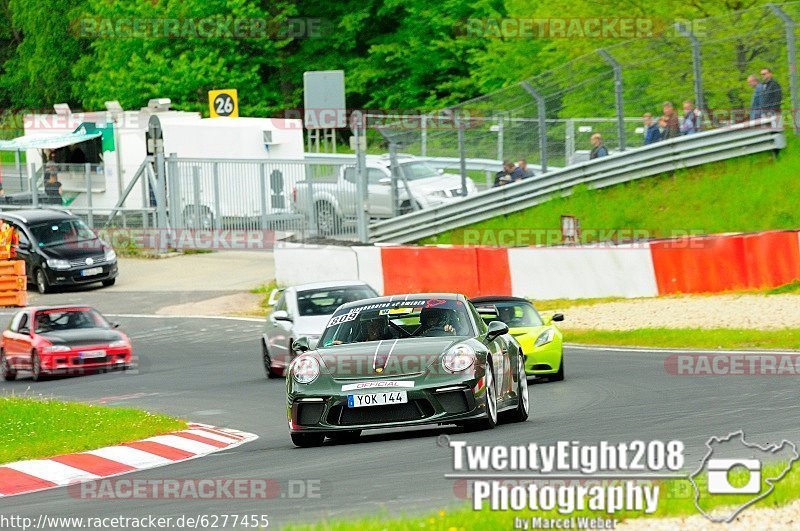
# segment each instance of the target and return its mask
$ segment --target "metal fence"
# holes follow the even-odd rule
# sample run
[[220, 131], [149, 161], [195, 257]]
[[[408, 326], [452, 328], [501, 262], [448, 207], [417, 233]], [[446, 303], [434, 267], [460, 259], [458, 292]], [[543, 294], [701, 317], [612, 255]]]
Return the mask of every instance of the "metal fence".
[[211, 229], [272, 230], [292, 233], [295, 239], [332, 238], [354, 239], [356, 235], [357, 219], [357, 197], [354, 162], [275, 160], [268, 161], [191, 159], [168, 157], [166, 161], [167, 193], [170, 226], [177, 229], [192, 228]]
[[524, 159], [539, 167], [564, 166], [580, 161], [591, 148], [589, 137], [594, 133], [600, 133], [609, 151], [622, 151], [643, 145], [642, 115], [649, 112], [656, 120], [664, 113], [663, 102], [672, 102], [678, 116], [683, 114], [682, 103], [691, 99], [702, 114], [702, 127], [709, 129], [744, 121], [749, 118], [753, 89], [746, 83], [749, 75], [759, 75], [763, 68], [770, 68], [783, 91], [782, 108], [783, 122], [798, 132], [800, 124], [794, 117], [799, 104], [795, 42], [800, 20], [800, 2], [764, 5], [694, 22], [690, 28], [676, 23], [661, 34], [622, 42], [597, 41], [598, 49], [500, 90], [424, 116], [367, 116], [368, 127], [378, 131], [369, 136], [374, 142], [384, 138], [401, 144], [401, 150], [421, 155], [457, 157], [463, 151], [468, 158]]

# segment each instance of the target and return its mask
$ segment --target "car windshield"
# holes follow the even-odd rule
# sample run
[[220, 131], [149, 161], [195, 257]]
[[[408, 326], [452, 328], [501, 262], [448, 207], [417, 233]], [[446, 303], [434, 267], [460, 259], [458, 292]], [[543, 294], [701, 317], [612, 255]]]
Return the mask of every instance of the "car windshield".
[[39, 247], [46, 247], [68, 243], [93, 240], [97, 238], [95, 234], [89, 228], [84, 222], [78, 219], [66, 219], [31, 225], [30, 228], [33, 236], [37, 242]]
[[79, 308], [73, 309], [55, 309], [38, 311], [34, 319], [35, 327], [34, 331], [38, 334], [64, 330], [94, 328], [102, 328], [107, 329], [111, 327], [109, 323], [95, 310], [87, 308]]
[[297, 300], [298, 312], [300, 316], [321, 316], [333, 314], [336, 309], [343, 304], [377, 296], [377, 294], [369, 286], [346, 286], [341, 287], [322, 289], [298, 291], [297, 296]]
[[485, 308], [496, 308], [498, 315], [496, 319], [502, 321], [511, 328], [542, 326], [543, 322], [538, 313], [532, 305], [526, 302], [508, 301], [486, 304], [481, 304], [477, 306], [478, 309]]
[[363, 342], [425, 337], [472, 336], [476, 334], [465, 305], [462, 301], [439, 299], [414, 299], [405, 301], [373, 302], [365, 301], [364, 305], [338, 310], [330, 320], [318, 344], [324, 347]]
[[430, 178], [438, 176], [439, 174], [437, 170], [427, 162], [407, 162], [400, 164], [400, 166], [406, 179], [411, 180]]

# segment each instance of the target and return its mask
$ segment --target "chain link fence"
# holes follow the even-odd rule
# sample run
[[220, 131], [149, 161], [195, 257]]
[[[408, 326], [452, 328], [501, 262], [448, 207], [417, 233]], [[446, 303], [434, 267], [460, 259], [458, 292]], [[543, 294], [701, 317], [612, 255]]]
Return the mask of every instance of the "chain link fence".
[[746, 80], [753, 74], [762, 82], [761, 70], [770, 69], [782, 90], [782, 124], [799, 131], [794, 115], [797, 104], [796, 38], [800, 21], [800, 1], [780, 4], [769, 4], [716, 17], [675, 24], [659, 34], [606, 46], [503, 89], [424, 116], [367, 116], [367, 127], [380, 130], [382, 137], [399, 144], [403, 152], [425, 156], [458, 156], [462, 151], [467, 158], [526, 160], [529, 164], [547, 168], [565, 166], [585, 159], [591, 147], [590, 136], [599, 132], [608, 151], [631, 149], [644, 144], [643, 114], [650, 113], [656, 122], [665, 112], [663, 104], [670, 101], [679, 117], [683, 114], [683, 102], [692, 101], [700, 112], [703, 129], [721, 127], [749, 119], [753, 90]]

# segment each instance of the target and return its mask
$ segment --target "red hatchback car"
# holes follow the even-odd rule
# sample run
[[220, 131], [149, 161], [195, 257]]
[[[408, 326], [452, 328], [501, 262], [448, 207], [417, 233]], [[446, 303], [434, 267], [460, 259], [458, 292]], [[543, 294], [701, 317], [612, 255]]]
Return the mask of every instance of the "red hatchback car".
[[59, 306], [55, 307], [32, 307], [24, 309], [14, 315], [8, 327], [3, 331], [0, 346], [0, 372], [5, 380], [15, 380], [19, 370], [31, 371], [34, 381], [50, 374], [93, 371], [111, 368], [127, 369], [133, 367], [132, 350], [129, 338], [93, 308], [82, 306]]

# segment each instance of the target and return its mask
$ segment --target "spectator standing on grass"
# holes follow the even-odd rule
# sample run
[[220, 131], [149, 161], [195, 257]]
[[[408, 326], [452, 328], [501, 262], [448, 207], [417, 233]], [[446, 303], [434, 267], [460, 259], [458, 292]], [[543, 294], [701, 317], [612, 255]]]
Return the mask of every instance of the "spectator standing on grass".
[[782, 96], [782, 90], [778, 82], [773, 78], [773, 74], [769, 68], [762, 68], [761, 73], [763, 85], [762, 100], [761, 102], [762, 116], [779, 116], [781, 112]]
[[701, 112], [695, 108], [694, 103], [690, 100], [686, 100], [683, 104], [684, 115], [680, 125], [680, 134], [685, 135], [692, 134], [700, 131], [701, 125], [700, 118], [701, 120]]
[[654, 122], [652, 115], [653, 114], [647, 113], [643, 115], [644, 133], [645, 137], [644, 140], [644, 144], [647, 145], [657, 142], [661, 139], [661, 132], [658, 124]]
[[598, 133], [596, 133], [591, 136], [591, 143], [593, 147], [591, 151], [589, 156], [590, 160], [598, 158], [607, 156], [609, 154], [607, 149], [603, 144], [602, 136]]
[[527, 178], [535, 176], [534, 175], [534, 171], [529, 168], [526, 160], [521, 158], [518, 162], [518, 167], [522, 172], [524, 176], [523, 178]]
[[764, 85], [760, 83], [756, 75], [748, 75], [747, 81], [748, 85], [753, 89], [753, 93], [750, 106], [749, 115], [750, 120], [754, 120], [759, 119], [762, 115]]
[[680, 136], [680, 125], [678, 117], [673, 105], [671, 102], [668, 101], [663, 103], [662, 110], [663, 108], [663, 117], [665, 120], [665, 128], [661, 138], [666, 139], [674, 138]]

